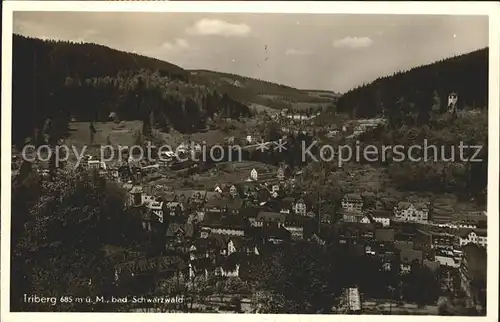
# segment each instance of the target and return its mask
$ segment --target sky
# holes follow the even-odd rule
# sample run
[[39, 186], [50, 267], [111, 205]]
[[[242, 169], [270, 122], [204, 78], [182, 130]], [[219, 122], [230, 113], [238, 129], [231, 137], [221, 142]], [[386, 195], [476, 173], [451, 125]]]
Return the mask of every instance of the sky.
[[14, 12], [14, 33], [40, 38], [91, 42], [168, 61], [187, 69], [206, 69], [242, 75], [279, 83], [302, 89], [317, 89], [342, 92], [392, 73], [483, 48], [488, 46], [488, 16], [394, 15], [303, 14], [193, 13], [33, 12]]

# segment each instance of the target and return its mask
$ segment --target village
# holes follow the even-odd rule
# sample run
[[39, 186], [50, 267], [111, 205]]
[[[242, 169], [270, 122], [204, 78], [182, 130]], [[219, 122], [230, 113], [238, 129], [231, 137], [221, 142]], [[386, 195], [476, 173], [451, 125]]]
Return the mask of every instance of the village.
[[[303, 172], [299, 169], [293, 170], [283, 162], [277, 167], [249, 161], [224, 162], [205, 168], [205, 164], [186, 158], [181, 162], [177, 158], [199, 154], [200, 145], [193, 141], [180, 143], [175, 152], [153, 152], [154, 159], [141, 162], [130, 159], [119, 162], [105, 162], [89, 154], [79, 166], [80, 171], [94, 172], [108, 181], [117, 183], [127, 195], [123, 207], [134, 214], [147, 234], [163, 236], [153, 242], [157, 248], [160, 241], [161, 257], [147, 258], [121, 254], [121, 264], [117, 265], [114, 278], [117, 283], [140, 275], [163, 274], [176, 274], [180, 283], [194, 287], [193, 279], [214, 277], [238, 280], [245, 272], [245, 262], [261, 253], [266, 248], [306, 241], [322, 246], [333, 243], [367, 257], [377, 257], [383, 261], [383, 270], [397, 272], [401, 275], [409, 274], [414, 265], [424, 266], [434, 271], [439, 270], [442, 291], [468, 298], [468, 305], [481, 308], [480, 294], [483, 290], [470, 282], [484, 277], [486, 273], [487, 219], [486, 211], [470, 211], [443, 217], [428, 201], [416, 197], [388, 202], [364, 192], [345, 193], [339, 204], [324, 210], [320, 201], [310, 197], [316, 192], [300, 190], [296, 184]], [[335, 311], [342, 314], [373, 310], [383, 312], [395, 310], [398, 304], [413, 312], [436, 313], [437, 306], [411, 309], [402, 301], [387, 306], [387, 301], [378, 303], [363, 298], [357, 288], [348, 288]], [[291, 114], [282, 111], [271, 117], [279, 124], [286, 140], [286, 133], [318, 135], [312, 121], [320, 115]], [[385, 118], [349, 120], [338, 126], [326, 128], [327, 137], [343, 137], [351, 139], [385, 124]], [[262, 139], [249, 134], [238, 139], [253, 147]], [[48, 164], [35, 164], [41, 177], [49, 177]], [[238, 310], [251, 311], [248, 298], [242, 297]], [[234, 307], [219, 303], [212, 306], [212, 310], [233, 311]], [[235, 137], [226, 139], [226, 143], [232, 143]], [[13, 158], [14, 171], [18, 160]], [[270, 141], [265, 144], [277, 144]]]

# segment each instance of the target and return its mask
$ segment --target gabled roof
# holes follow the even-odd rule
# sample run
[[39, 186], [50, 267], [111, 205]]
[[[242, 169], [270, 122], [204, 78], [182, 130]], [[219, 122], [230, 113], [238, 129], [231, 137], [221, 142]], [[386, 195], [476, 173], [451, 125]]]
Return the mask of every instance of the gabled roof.
[[343, 199], [352, 200], [362, 201], [363, 200], [361, 196], [359, 194], [355, 193], [349, 193], [344, 195]]
[[462, 238], [466, 238], [468, 237], [470, 233], [474, 232], [477, 236], [486, 237], [487, 235], [487, 230], [485, 229], [476, 229], [464, 228], [460, 228], [457, 234], [458, 236]]
[[167, 229], [166, 234], [167, 237], [173, 237], [177, 235], [179, 233], [183, 235], [185, 234], [184, 228], [182, 224], [176, 223], [174, 222], [170, 224]]
[[310, 219], [312, 218], [303, 216], [291, 214], [286, 214], [285, 217], [285, 224], [288, 226], [302, 226], [302, 227], [312, 220]]
[[412, 205], [418, 210], [428, 210], [428, 206], [425, 204], [420, 202], [416, 203], [414, 203], [406, 201], [401, 201], [400, 203], [399, 201], [397, 208], [400, 210], [407, 209]]
[[284, 214], [273, 212], [269, 212], [261, 211], [257, 216], [257, 221], [266, 222], [273, 222], [284, 223], [286, 218], [286, 215]]
[[284, 240], [289, 239], [291, 234], [289, 231], [282, 227], [269, 227], [265, 229], [264, 228], [263, 234], [266, 238], [270, 238]]
[[143, 191], [143, 187], [141, 186], [134, 186], [130, 191], [131, 194], [140, 193], [144, 192]]
[[374, 210], [371, 215], [373, 219], [374, 218], [392, 218], [392, 213], [390, 211], [380, 210]]
[[227, 199], [221, 198], [214, 198], [207, 200], [204, 206], [206, 209], [211, 208], [221, 208], [225, 207], [228, 201]]
[[247, 225], [247, 220], [241, 216], [237, 215], [224, 215], [220, 213], [213, 213], [209, 212], [204, 215], [201, 225], [205, 227], [220, 228], [224, 227], [225, 228], [244, 229]]

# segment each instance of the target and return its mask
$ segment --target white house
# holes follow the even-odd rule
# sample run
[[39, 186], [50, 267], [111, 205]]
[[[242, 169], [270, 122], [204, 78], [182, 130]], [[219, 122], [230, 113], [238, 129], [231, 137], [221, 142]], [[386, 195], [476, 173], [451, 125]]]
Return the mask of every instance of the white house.
[[250, 173], [250, 177], [252, 180], [257, 181], [258, 179], [258, 173], [256, 169], [252, 169]]
[[429, 210], [427, 205], [423, 203], [400, 202], [394, 209], [394, 215], [396, 220], [402, 221], [423, 223], [427, 223], [429, 219]]
[[455, 112], [457, 107], [458, 97], [459, 96], [455, 93], [453, 92], [449, 94], [448, 99], [448, 108], [449, 112]]
[[352, 193], [350, 194], [346, 194], [341, 201], [341, 205], [343, 209], [351, 211], [361, 211], [363, 206], [363, 200], [361, 196], [358, 194]]
[[233, 197], [237, 197], [238, 195], [238, 191], [235, 185], [232, 185], [229, 190], [230, 195]]
[[466, 231], [459, 235], [459, 245], [461, 246], [465, 246], [470, 243], [476, 244], [486, 248], [487, 244], [487, 237], [486, 230], [480, 229], [470, 231]]
[[234, 240], [229, 240], [228, 245], [227, 254], [228, 256], [236, 252], [237, 250], [235, 245], [233, 241]]
[[87, 167], [90, 169], [99, 169], [106, 170], [106, 166], [105, 162], [97, 160], [88, 160], [87, 163]]
[[154, 214], [156, 215], [159, 221], [159, 222], [163, 223], [163, 215], [164, 217], [163, 210], [163, 202], [160, 202], [155, 200], [147, 203], [146, 202], [146, 207]]
[[234, 270], [225, 270], [221, 267], [218, 267], [215, 272], [215, 274], [219, 276], [230, 277], [238, 277], [239, 275], [239, 271], [240, 265], [238, 264], [236, 264], [236, 266]]
[[298, 199], [293, 206], [293, 210], [296, 215], [305, 216], [307, 213], [307, 207], [303, 199]]
[[390, 213], [386, 212], [378, 211], [372, 214], [372, 218], [374, 222], [379, 223], [384, 227], [386, 227], [390, 226], [391, 217], [392, 217]]

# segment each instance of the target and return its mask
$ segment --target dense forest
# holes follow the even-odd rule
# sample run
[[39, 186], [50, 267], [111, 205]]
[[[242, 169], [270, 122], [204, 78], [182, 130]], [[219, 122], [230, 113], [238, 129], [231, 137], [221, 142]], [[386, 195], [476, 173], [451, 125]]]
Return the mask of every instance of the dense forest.
[[[393, 114], [401, 113], [402, 105], [407, 109], [406, 114], [419, 114], [422, 122], [427, 120], [434, 101], [439, 100], [443, 102], [447, 101], [448, 93], [455, 92], [459, 95], [458, 103], [460, 108], [487, 108], [488, 96], [488, 48], [446, 59], [427, 65], [414, 68], [377, 79], [371, 83], [352, 89], [339, 98], [336, 108], [337, 112], [349, 113], [352, 117], [370, 117], [384, 113], [388, 118]], [[402, 104], [402, 98], [411, 104]]]
[[318, 92], [313, 92], [301, 90], [292, 87], [263, 80], [227, 73], [204, 70], [191, 70], [190, 80], [199, 84], [208, 85], [216, 89], [221, 92], [230, 93], [232, 97], [240, 101], [268, 106], [275, 109], [291, 109], [294, 103], [309, 103], [319, 107], [326, 106], [324, 107], [332, 106], [336, 98], [327, 95], [321, 96], [316, 93]]
[[193, 131], [205, 127], [206, 121], [216, 113], [221, 116], [235, 118], [249, 115], [250, 111], [246, 105], [235, 100], [225, 93], [220, 93], [213, 89], [203, 85], [190, 82], [189, 72], [175, 65], [155, 59], [116, 50], [96, 44], [48, 41], [14, 35], [13, 44], [13, 140], [16, 145], [22, 145], [27, 137], [37, 138], [50, 119], [52, 135], [63, 136], [68, 123], [72, 118], [88, 121], [105, 121], [113, 111], [121, 120], [134, 119], [144, 120], [147, 126], [157, 126], [161, 128], [173, 127], [184, 132]]

